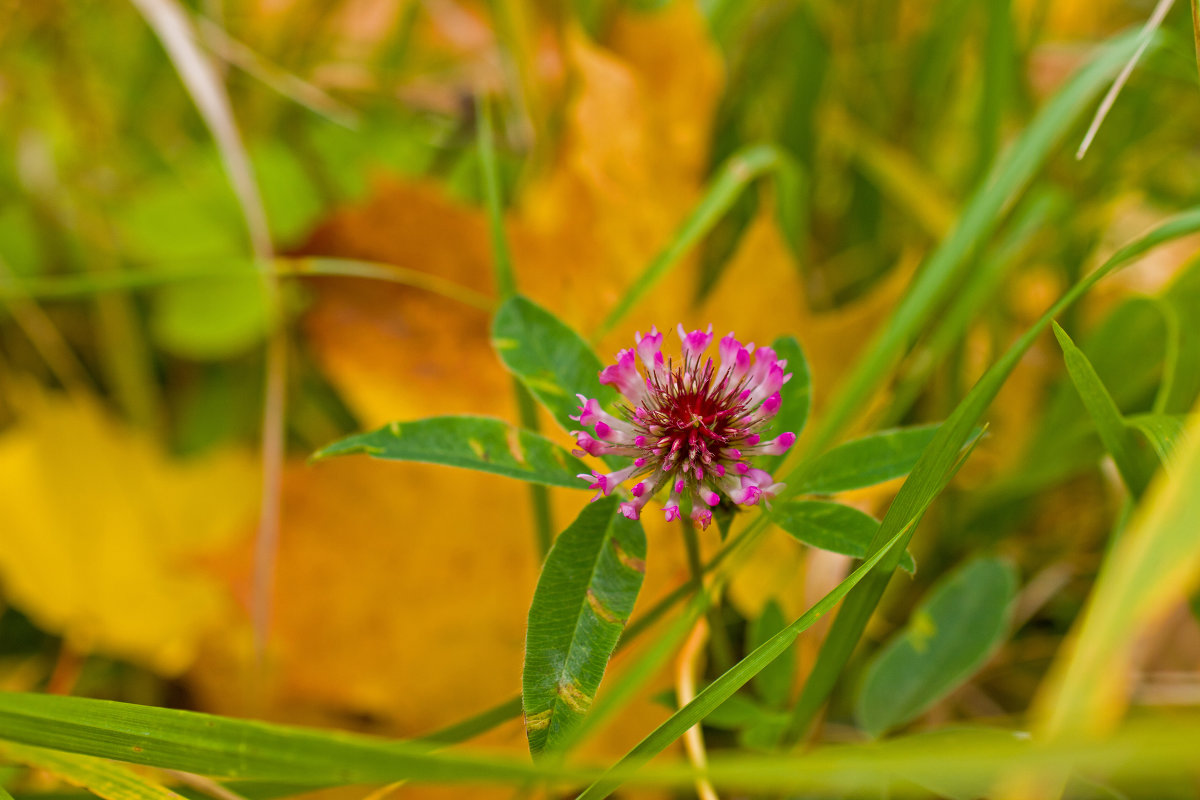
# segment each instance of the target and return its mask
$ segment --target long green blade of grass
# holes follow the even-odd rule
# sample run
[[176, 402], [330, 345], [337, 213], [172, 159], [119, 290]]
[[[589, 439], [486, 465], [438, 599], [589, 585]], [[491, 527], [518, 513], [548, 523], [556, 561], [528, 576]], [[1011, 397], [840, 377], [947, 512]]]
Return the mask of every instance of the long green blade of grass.
[[[1019, 360], [1055, 317], [1104, 277], [1156, 246], [1200, 230], [1200, 208], [1175, 217], [1120, 249], [1098, 269], [1077, 283], [1046, 312], [984, 375], [940, 428], [898, 493], [887, 513], [872, 544], [873, 549], [883, 548], [901, 527], [922, 515], [936, 497], [947, 470], [951, 468], [957, 454]], [[803, 735], [835, 684], [858, 641], [885, 588], [907, 543], [907, 538], [901, 547], [893, 549], [879, 571], [869, 576], [847, 597], [819, 654], [817, 662], [794, 709], [785, 744], [794, 743]]]
[[[764, 174], [773, 173], [779, 177], [781, 186], [786, 193], [799, 194], [799, 168], [785, 152], [773, 146], [761, 144], [743, 148], [726, 161], [710, 184], [704, 196], [677, 231], [671, 242], [657, 255], [616, 304], [591, 337], [593, 344], [608, 333], [660, 281], [691, 247], [698, 243], [730, 208], [749, 184]], [[782, 201], [795, 204], [795, 198], [783, 197]]]
[[1060, 654], [1034, 707], [1035, 728], [1046, 738], [1094, 735], [1111, 727], [1123, 712], [1128, 700], [1133, 653], [1140, 636], [1165, 615], [1171, 606], [1184, 599], [1200, 579], [1200, 539], [1197, 535], [1197, 521], [1200, 517], [1200, 417], [1195, 417], [1175, 456], [1175, 472], [1169, 477], [1161, 471], [1129, 527], [1110, 551], [1074, 636]]
[[1064, 330], [1055, 321], [1053, 331], [1062, 349], [1068, 373], [1088, 413], [1107, 452], [1111, 455], [1124, 482], [1134, 498], [1139, 498], [1147, 487], [1153, 474], [1154, 465], [1138, 449], [1139, 442], [1134, 433], [1127, 425], [1119, 409], [1086, 356], [1075, 344]]
[[1139, 44], [1136, 34], [1127, 34], [1113, 40], [1046, 105], [976, 189], [952, 232], [932, 253], [897, 309], [875, 336], [843, 384], [808, 444], [809, 452], [820, 452], [841, 433], [846, 424], [858, 413], [969, 266], [973, 262], [970, 257], [986, 241], [999, 224], [1009, 206], [1026, 187], [1071, 126]]
[[366, 736], [244, 721], [198, 713], [65, 696], [0, 692], [0, 738], [10, 742], [222, 778], [283, 782], [310, 785], [342, 785], [358, 783], [385, 783], [403, 779], [447, 783], [482, 782], [516, 783], [534, 779], [560, 777], [589, 778], [588, 770], [568, 770], [497, 757], [433, 753], [427, 744], [379, 739]]

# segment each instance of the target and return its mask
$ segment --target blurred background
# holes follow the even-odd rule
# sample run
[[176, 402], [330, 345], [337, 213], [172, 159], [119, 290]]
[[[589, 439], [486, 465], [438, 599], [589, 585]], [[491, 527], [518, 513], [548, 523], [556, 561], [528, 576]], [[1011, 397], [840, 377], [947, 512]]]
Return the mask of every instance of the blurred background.
[[[488, 340], [496, 293], [477, 142], [483, 102], [493, 109], [506, 227], [519, 289], [590, 338], [722, 172], [761, 143], [788, 169], [763, 169], [691, 251], [597, 346], [606, 360], [638, 330], [710, 323], [761, 343], [795, 334], [813, 366], [815, 416], [998, 158], [1104, 41], [1151, 18], [1154, 3], [1062, 0], [763, 2], [724, 0], [409, 0], [8, 0], [0, 13], [0, 685], [418, 736], [506, 700], [518, 690], [525, 619], [540, 563], [526, 491], [500, 477], [354, 458], [307, 464], [310, 453], [347, 433], [432, 414], [475, 413], [517, 419], [510, 383]], [[1082, 161], [1074, 155], [1097, 103], [1081, 107], [1027, 189], [1010, 197], [992, 233], [973, 244], [971, 275], [851, 431], [942, 420], [989, 364], [1067, 287], [1127, 240], [1200, 198], [1198, 70], [1189, 7], [1172, 8]], [[1022, 714], [1089, 588], [1124, 497], [1049, 337], [1026, 356], [987, 416], [990, 435], [928, 518], [914, 546], [919, 573], [896, 583], [868, 636], [885, 637], [941, 572], [975, 550], [999, 551], [1016, 562], [1024, 581], [1015, 636], [981, 673], [916, 723]], [[1184, 238], [1103, 283], [1062, 319], [1124, 411], [1187, 412], [1200, 389], [1200, 241]], [[731, 588], [725, 616], [735, 634], [773, 602], [795, 616], [845, 573], [849, 561], [772, 535]], [[1200, 701], [1200, 630], [1182, 607], [1145, 645], [1138, 697], [1150, 703]], [[688, 579], [683, 548], [672, 529], [649, 518], [650, 568], [641, 608]], [[648, 694], [595, 747], [621, 753], [669, 711]], [[555, 530], [573, 518], [587, 494], [552, 491]], [[893, 483], [842, 499], [881, 515], [897, 487]], [[1182, 353], [1171, 397], [1156, 398], [1168, 348]], [[485, 739], [495, 746], [524, 746], [516, 717]], [[799, 645], [800, 677], [816, 652], [817, 634]], [[827, 735], [848, 715], [834, 700]]]

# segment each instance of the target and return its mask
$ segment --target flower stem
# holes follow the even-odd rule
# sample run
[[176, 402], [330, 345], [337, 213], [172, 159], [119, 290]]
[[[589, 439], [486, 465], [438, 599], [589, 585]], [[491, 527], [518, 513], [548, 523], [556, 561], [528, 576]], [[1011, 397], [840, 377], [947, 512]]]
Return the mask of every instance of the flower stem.
[[[733, 652], [724, 623], [719, 603], [714, 602], [706, 612], [709, 630], [709, 644], [713, 665], [720, 674], [726, 671], [733, 665]], [[698, 537], [695, 527], [689, 518], [683, 517], [681, 521], [684, 533], [684, 543], [695, 592], [703, 591], [705, 568], [702, 562]]]
[[[517, 294], [511, 254], [504, 229], [501, 191], [496, 160], [493, 117], [490, 104], [486, 98], [480, 97], [477, 101], [478, 122], [477, 131], [477, 143], [480, 159], [483, 188], [488, 217], [494, 273], [501, 302]], [[553, 525], [547, 487], [532, 483], [528, 489], [534, 518], [535, 537], [539, 558], [544, 559], [550, 548], [553, 537]], [[514, 377], [513, 385], [521, 427], [533, 432], [538, 432], [537, 408], [527, 389]]]

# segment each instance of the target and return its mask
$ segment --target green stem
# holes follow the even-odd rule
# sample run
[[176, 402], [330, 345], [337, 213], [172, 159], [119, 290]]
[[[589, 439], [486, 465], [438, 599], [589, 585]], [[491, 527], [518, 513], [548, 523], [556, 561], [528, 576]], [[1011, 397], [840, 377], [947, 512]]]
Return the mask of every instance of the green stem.
[[[517, 291], [511, 254], [504, 229], [501, 191], [495, 152], [494, 127], [490, 103], [482, 97], [477, 100], [478, 121], [477, 144], [479, 150], [484, 196], [487, 209], [494, 273], [501, 302], [513, 297]], [[544, 559], [552, 544], [554, 526], [547, 487], [532, 483], [528, 489], [534, 520], [535, 540], [540, 560]], [[515, 377], [513, 383], [520, 424], [523, 428], [535, 432], [539, 429], [537, 408], [527, 389]]]
[[[714, 666], [718, 672], [726, 672], [734, 662], [732, 647], [723, 620], [719, 603], [712, 603], [706, 611], [709, 628], [709, 647]], [[698, 536], [694, 525], [688, 520], [681, 520], [684, 533], [684, 541], [692, 584], [696, 593], [702, 592], [706, 569], [701, 559]]]

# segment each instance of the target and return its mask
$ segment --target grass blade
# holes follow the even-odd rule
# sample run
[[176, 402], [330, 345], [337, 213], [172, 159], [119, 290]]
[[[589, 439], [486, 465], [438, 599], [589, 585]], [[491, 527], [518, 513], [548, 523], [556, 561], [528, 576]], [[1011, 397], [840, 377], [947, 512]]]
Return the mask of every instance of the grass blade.
[[789, 185], [798, 186], [797, 167], [787, 154], [773, 146], [759, 144], [739, 150], [726, 161], [710, 184], [704, 196], [677, 231], [671, 242], [657, 255], [616, 304], [592, 336], [592, 342], [600, 340], [660, 281], [691, 247], [698, 243], [730, 208], [749, 184], [758, 177], [769, 172], [791, 174], [788, 181]]
[[1117, 97], [1127, 81], [1136, 65], [1152, 40], [1156, 31], [1161, 25], [1167, 13], [1173, 5], [1174, 0], [1159, 0], [1152, 13], [1139, 35], [1139, 45], [1116, 78], [1101, 103], [1076, 153], [1076, 159], [1083, 159], [1104, 120], [1114, 105]]
[[[213, 137], [248, 230], [253, 253], [262, 277], [268, 313], [278, 315], [283, 307], [277, 282], [269, 273], [273, 249], [263, 202], [251, 164], [240, 136], [225, 89], [211, 63], [200, 50], [188, 16], [176, 0], [130, 0], [157, 35]], [[279, 530], [286, 402], [287, 342], [281, 328], [272, 332], [267, 341], [261, 438], [262, 468], [260, 515], [255, 550], [252, 609], [258, 654], [265, 648], [274, 580], [274, 566]]]
[[326, 786], [406, 780], [452, 783], [487, 782], [517, 783], [537, 778], [587, 776], [587, 771], [535, 765], [510, 759], [431, 753], [429, 745], [225, 718], [206, 714], [66, 696], [0, 692], [0, 730], [5, 741], [226, 779], [240, 779]]
[[1194, 417], [1178, 453], [1174, 475], [1160, 474], [1146, 495], [1128, 529], [1109, 551], [1100, 575], [1068, 646], [1061, 651], [1033, 707], [1036, 732], [1045, 739], [1089, 737], [1111, 730], [1127, 705], [1134, 649], [1141, 636], [1192, 590], [1200, 577], [1200, 538], [1196, 534], [1196, 520], [1200, 518], [1200, 417]]
[[[1078, 282], [1045, 313], [982, 377], [941, 427], [933, 441], [928, 445], [892, 503], [872, 544], [873, 549], [884, 546], [899, 527], [922, 515], [937, 496], [947, 471], [953, 467], [957, 454], [1019, 360], [1053, 319], [1104, 277], [1160, 244], [1200, 230], [1200, 209], [1193, 209], [1171, 219], [1120, 249], [1095, 271]], [[885, 589], [898, 560], [900, 550], [896, 550], [885, 561], [879, 573], [871, 576], [850, 594], [836, 618], [795, 708], [785, 743], [794, 743], [803, 735], [835, 684]]]
[[1153, 414], [1145, 414], [1126, 418], [1126, 424], [1142, 436], [1154, 451], [1166, 469], [1172, 468], [1174, 451], [1184, 437], [1187, 418], [1181, 415]]
[[836, 438], [848, 422], [857, 414], [971, 263], [970, 255], [994, 232], [1011, 201], [1026, 188], [1058, 142], [1113, 73], [1127, 60], [1137, 45], [1137, 36], [1128, 34], [1112, 40], [1089, 65], [1082, 69], [1040, 112], [980, 184], [965, 207], [957, 225], [930, 256], [902, 301], [868, 346], [837, 393], [808, 446], [818, 452]]
[[1120, 411], [1087, 358], [1055, 321], [1053, 330], [1063, 352], [1068, 372], [1095, 426], [1102, 443], [1112, 457], [1123, 480], [1135, 499], [1142, 495], [1150, 481], [1155, 465], [1148, 462], [1144, 452], [1139, 454], [1139, 442], [1126, 424]]

